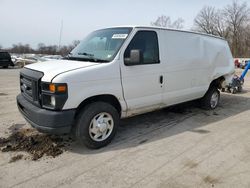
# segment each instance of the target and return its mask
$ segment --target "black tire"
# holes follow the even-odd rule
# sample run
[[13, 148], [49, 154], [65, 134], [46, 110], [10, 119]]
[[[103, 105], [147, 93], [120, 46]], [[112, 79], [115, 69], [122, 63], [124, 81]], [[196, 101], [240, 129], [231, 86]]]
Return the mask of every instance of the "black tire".
[[238, 86], [237, 91], [238, 92], [242, 92], [243, 89], [242, 86]]
[[233, 88], [231, 93], [234, 94], [238, 93], [237, 92], [237, 88]]
[[3, 66], [4, 69], [8, 68], [8, 66]]
[[[200, 99], [201, 107], [207, 110], [212, 110], [216, 108], [218, 106], [220, 98], [220, 93], [218, 89], [214, 86], [211, 86], [206, 93], [203, 98]], [[215, 105], [212, 101], [213, 94], [214, 95], [216, 95], [217, 93], [218, 99]]]
[[[87, 147], [93, 149], [97, 149], [103, 147], [107, 145], [111, 142], [115, 135], [119, 122], [119, 115], [116, 109], [111, 105], [107, 103], [103, 102], [95, 102], [88, 105], [80, 111], [80, 112], [77, 118], [75, 130], [75, 135], [78, 142], [85, 145]], [[92, 124], [90, 123], [95, 120], [93, 119], [101, 113], [105, 113], [111, 116], [113, 120], [112, 127], [113, 127], [111, 131], [109, 130], [106, 131], [110, 131], [109, 135], [105, 140], [99, 141], [94, 140], [93, 135], [92, 138], [89, 131], [90, 129]]]

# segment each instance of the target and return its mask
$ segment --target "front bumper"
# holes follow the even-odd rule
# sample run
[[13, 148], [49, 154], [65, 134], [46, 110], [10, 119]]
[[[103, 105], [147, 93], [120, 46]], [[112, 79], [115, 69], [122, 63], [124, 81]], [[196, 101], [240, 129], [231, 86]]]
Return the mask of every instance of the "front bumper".
[[70, 133], [71, 130], [74, 123], [75, 111], [76, 110], [71, 110], [53, 111], [40, 108], [34, 105], [25, 99], [22, 95], [23, 94], [19, 94], [17, 97], [17, 105], [19, 110], [26, 120], [30, 123], [32, 127], [36, 128], [38, 131], [53, 134], [63, 134]]

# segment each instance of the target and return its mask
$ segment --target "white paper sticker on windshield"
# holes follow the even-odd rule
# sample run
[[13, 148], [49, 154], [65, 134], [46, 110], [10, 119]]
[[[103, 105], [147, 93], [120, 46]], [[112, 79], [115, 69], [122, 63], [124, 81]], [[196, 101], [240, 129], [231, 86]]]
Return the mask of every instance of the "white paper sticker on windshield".
[[112, 39], [127, 39], [125, 38], [129, 35], [127, 34], [114, 34], [112, 37]]

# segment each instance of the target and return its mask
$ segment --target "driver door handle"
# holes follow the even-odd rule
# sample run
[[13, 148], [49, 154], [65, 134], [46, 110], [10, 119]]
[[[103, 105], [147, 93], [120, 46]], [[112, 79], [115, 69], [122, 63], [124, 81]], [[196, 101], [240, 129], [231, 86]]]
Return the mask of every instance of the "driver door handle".
[[164, 76], [160, 75], [159, 80], [160, 84], [163, 84], [163, 77]]

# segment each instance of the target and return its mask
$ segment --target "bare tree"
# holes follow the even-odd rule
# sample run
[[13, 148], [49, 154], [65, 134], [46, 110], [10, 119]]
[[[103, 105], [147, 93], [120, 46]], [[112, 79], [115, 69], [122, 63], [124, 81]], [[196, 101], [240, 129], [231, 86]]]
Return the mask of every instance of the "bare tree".
[[232, 47], [232, 52], [235, 56], [239, 56], [242, 55], [240, 51], [241, 51], [240, 41], [242, 36], [246, 30], [246, 28], [248, 24], [250, 16], [250, 10], [248, 7], [246, 2], [240, 3], [236, 0], [230, 5], [226, 6], [224, 10], [224, 14], [226, 21], [231, 36], [232, 44], [231, 49]]
[[239, 1], [235, 0], [231, 3], [233, 4], [227, 5], [223, 10], [217, 10], [213, 7], [205, 6], [198, 14], [194, 20], [194, 30], [223, 37], [228, 41], [234, 56], [249, 56], [247, 50], [249, 49], [250, 39], [250, 34], [249, 30], [250, 26], [250, 10], [248, 7], [246, 2], [240, 3]]
[[37, 51], [39, 54], [43, 54], [45, 50], [46, 45], [43, 43], [39, 43], [37, 46]]
[[181, 29], [183, 28], [184, 20], [181, 18], [179, 18], [173, 22], [172, 22], [170, 17], [169, 16], [161, 15], [163, 16], [159, 16], [156, 20], [155, 22], [151, 22], [151, 25], [160, 27], [173, 28], [177, 29]]
[[250, 24], [249, 24], [244, 31], [245, 32], [241, 32], [240, 41], [241, 46], [239, 52], [238, 51], [239, 55], [239, 56], [243, 57], [248, 58], [250, 57]]
[[182, 18], [178, 18], [178, 19], [174, 21], [170, 27], [172, 28], [181, 29], [185, 26], [182, 25], [184, 24], [184, 20]]
[[222, 10], [218, 10], [217, 9], [215, 18], [214, 22], [215, 34], [221, 37], [223, 37], [227, 39], [229, 34], [229, 30], [225, 19], [224, 20], [224, 15]]
[[[40, 43], [38, 44], [36, 49], [31, 48], [29, 44], [27, 44], [23, 45], [22, 43], [14, 44], [13, 43], [12, 48], [6, 49], [8, 51], [14, 53], [34, 53], [38, 54], [55, 55], [60, 55], [64, 56], [68, 54], [72, 49], [76, 47], [80, 42], [79, 40], [73, 40], [71, 44], [67, 45], [65, 45], [61, 46], [60, 50], [58, 52], [58, 46], [56, 45], [45, 45], [44, 43]], [[0, 48], [1, 50], [1, 45]]]
[[223, 13], [221, 10], [217, 10], [213, 7], [209, 6], [206, 6], [202, 8], [202, 9], [198, 14], [194, 20], [194, 29], [192, 30], [209, 34], [216, 35], [222, 37], [227, 38], [228, 34], [228, 31], [227, 26], [223, 17]]
[[20, 43], [12, 45], [12, 48], [8, 51], [15, 53], [32, 53], [35, 51], [29, 46], [31, 45], [27, 44], [23, 45], [22, 43]]
[[216, 11], [214, 7], [206, 6], [205, 7], [204, 6], [200, 12], [199, 12], [194, 21], [195, 29], [195, 30], [209, 34], [216, 34], [216, 21], [218, 16]]

